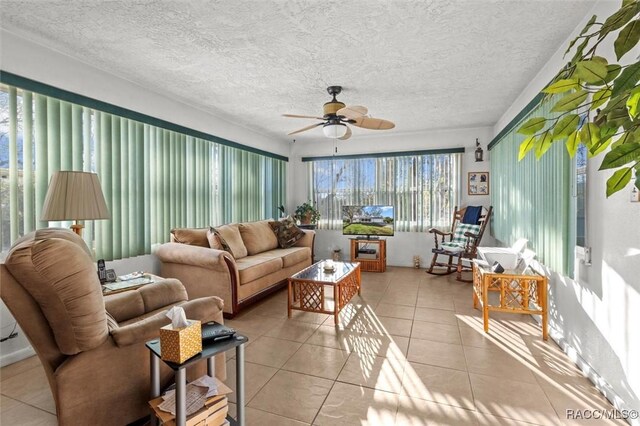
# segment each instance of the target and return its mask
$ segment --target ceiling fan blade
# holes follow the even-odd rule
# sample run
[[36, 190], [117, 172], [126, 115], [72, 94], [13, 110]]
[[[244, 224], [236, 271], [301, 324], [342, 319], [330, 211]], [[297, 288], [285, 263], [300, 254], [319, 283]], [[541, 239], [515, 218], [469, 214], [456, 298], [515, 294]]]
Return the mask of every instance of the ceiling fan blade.
[[345, 135], [337, 139], [342, 140], [346, 140], [350, 138], [352, 136], [352, 132], [349, 126], [345, 126], [347, 127], [347, 131], [346, 131]]
[[323, 120], [325, 119], [323, 117], [311, 116], [304, 115], [288, 114], [282, 114], [283, 117], [296, 118], [307, 118]]
[[368, 129], [375, 130], [385, 130], [394, 128], [395, 124], [392, 122], [387, 120], [370, 117], [360, 117], [352, 119], [356, 122], [351, 124], [355, 126]]
[[363, 116], [368, 113], [368, 109], [363, 106], [347, 106], [338, 110], [336, 114], [340, 116], [341, 115], [346, 117], [350, 119], [355, 119]]
[[316, 123], [305, 127], [295, 131], [287, 134], [290, 135], [291, 135], [303, 132], [309, 130], [313, 128], [325, 124], [321, 122], [322, 123]]

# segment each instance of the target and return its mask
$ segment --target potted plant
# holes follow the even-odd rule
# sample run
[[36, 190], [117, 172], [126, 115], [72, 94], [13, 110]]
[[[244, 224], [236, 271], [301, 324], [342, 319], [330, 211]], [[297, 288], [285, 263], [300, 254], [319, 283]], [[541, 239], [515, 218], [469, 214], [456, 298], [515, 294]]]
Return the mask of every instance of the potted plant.
[[315, 224], [321, 216], [319, 212], [309, 201], [302, 204], [296, 207], [294, 214], [294, 219], [299, 220], [301, 225]]

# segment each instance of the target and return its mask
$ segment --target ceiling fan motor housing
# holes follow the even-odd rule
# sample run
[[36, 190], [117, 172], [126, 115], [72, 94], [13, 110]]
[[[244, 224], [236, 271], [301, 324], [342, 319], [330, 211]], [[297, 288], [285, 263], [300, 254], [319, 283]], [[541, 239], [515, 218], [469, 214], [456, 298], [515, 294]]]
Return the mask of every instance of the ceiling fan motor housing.
[[340, 94], [342, 90], [342, 86], [327, 86], [327, 91], [333, 98], [332, 100], [324, 104], [323, 109], [324, 115], [326, 119], [329, 116], [336, 115], [337, 111], [346, 106], [345, 104], [337, 100], [336, 96]]

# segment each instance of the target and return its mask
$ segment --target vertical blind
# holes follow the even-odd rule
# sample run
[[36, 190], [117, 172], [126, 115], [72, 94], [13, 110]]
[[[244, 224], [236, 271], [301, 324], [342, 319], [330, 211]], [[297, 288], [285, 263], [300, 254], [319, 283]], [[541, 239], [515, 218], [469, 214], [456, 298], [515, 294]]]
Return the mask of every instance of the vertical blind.
[[97, 257], [112, 260], [150, 253], [152, 244], [167, 242], [172, 227], [202, 227], [236, 221], [254, 220], [277, 216], [277, 205], [285, 204], [286, 166], [284, 161], [169, 130], [10, 86], [0, 86], [0, 249], [5, 252], [19, 236], [38, 228], [53, 226], [69, 227], [72, 222], [44, 222], [39, 220], [50, 177], [57, 170], [84, 170], [98, 173], [112, 219], [86, 222], [84, 237], [90, 247], [94, 248]]
[[[519, 147], [525, 136], [517, 134], [518, 124], [492, 147], [490, 167], [492, 176], [491, 202], [494, 208], [493, 221], [493, 234], [503, 244], [510, 245], [520, 238], [529, 239], [529, 247], [536, 252], [540, 260], [556, 272], [568, 274], [571, 268], [571, 259], [569, 254], [573, 249], [571, 238], [570, 217], [571, 163], [563, 141], [556, 142], [540, 160], [536, 160], [535, 155], [531, 153], [521, 161], [518, 161]], [[532, 117], [554, 117], [550, 110], [555, 102], [551, 101], [539, 105], [521, 120], [521, 123]]]
[[349, 205], [394, 205], [395, 229], [399, 231], [424, 231], [431, 227], [445, 228], [450, 225], [454, 207], [459, 203], [460, 173], [461, 155], [456, 153], [445, 154], [396, 156], [368, 158], [330, 159], [314, 160], [309, 163], [309, 171], [310, 193], [321, 215], [318, 225], [320, 229], [342, 229], [342, 207]]

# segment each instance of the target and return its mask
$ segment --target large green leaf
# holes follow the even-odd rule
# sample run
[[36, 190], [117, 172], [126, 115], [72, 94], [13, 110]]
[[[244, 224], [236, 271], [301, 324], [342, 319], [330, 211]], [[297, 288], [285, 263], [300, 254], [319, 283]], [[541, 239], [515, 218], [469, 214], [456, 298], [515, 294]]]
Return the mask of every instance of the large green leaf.
[[581, 89], [575, 92], [564, 95], [553, 107], [551, 111], [554, 112], [560, 112], [573, 110], [579, 106], [584, 102], [588, 95], [587, 91]]
[[606, 150], [611, 143], [611, 138], [607, 138], [609, 139], [602, 139], [595, 143], [591, 146], [588, 153], [590, 158], [596, 156]]
[[558, 93], [562, 93], [572, 89], [576, 89], [579, 88], [579, 84], [578, 80], [574, 79], [561, 79], [551, 84], [541, 91], [541, 92], [552, 94]]
[[600, 30], [601, 33], [599, 38], [601, 39], [605, 37], [609, 32], [614, 31], [620, 28], [629, 22], [638, 12], [638, 2], [631, 2], [624, 6], [608, 18], [606, 20]]
[[565, 55], [567, 54], [579, 39], [582, 36], [591, 28], [596, 21], [598, 16], [594, 15], [593, 15], [589, 21], [587, 23], [580, 33], [578, 37], [574, 38], [570, 43], [566, 51], [565, 50]]
[[630, 143], [618, 146], [606, 154], [599, 169], [600, 170], [615, 168], [622, 166], [630, 162], [640, 160], [640, 143]]
[[581, 61], [576, 64], [576, 69], [574, 75], [577, 78], [588, 83], [601, 83], [606, 77], [608, 73], [607, 66], [606, 64], [600, 61], [591, 59], [592, 60], [587, 60]]
[[540, 159], [548, 150], [551, 146], [553, 141], [551, 133], [548, 129], [541, 135], [537, 144], [536, 145], [536, 159]]
[[624, 69], [620, 75], [615, 80], [613, 86], [612, 92], [612, 96], [615, 97], [630, 89], [634, 87], [640, 79], [640, 62], [637, 62]]
[[635, 134], [632, 132], [626, 132], [622, 134], [621, 134], [619, 138], [614, 142], [613, 142], [611, 146], [613, 150], [614, 149], [618, 146], [622, 145], [623, 144], [628, 144], [633, 143], [636, 139]]
[[573, 131], [569, 136], [566, 142], [566, 146], [569, 154], [572, 159], [575, 155], [577, 151], [579, 144], [580, 144], [578, 136], [578, 131]]
[[518, 161], [520, 161], [525, 158], [528, 152], [534, 147], [536, 139], [535, 135], [532, 135], [524, 140], [520, 145], [519, 150]]
[[590, 147], [597, 143], [600, 139], [600, 130], [595, 124], [587, 122], [582, 127], [579, 132], [580, 141], [586, 146]]
[[576, 114], [570, 114], [565, 116], [558, 121], [553, 128], [553, 134], [552, 136], [553, 140], [561, 139], [568, 136], [571, 133], [575, 131], [580, 121], [580, 117]]
[[626, 109], [626, 101], [628, 97], [628, 93], [614, 97], [610, 98], [610, 100], [607, 104], [601, 111], [599, 115], [606, 115], [610, 112], [616, 109]]
[[607, 102], [610, 98], [611, 94], [611, 90], [607, 88], [603, 88], [594, 94], [592, 98], [592, 103], [590, 108], [593, 109], [597, 108]]
[[607, 75], [604, 80], [604, 83], [609, 83], [615, 79], [620, 73], [622, 68], [620, 65], [616, 64], [611, 64], [606, 66], [608, 71]]
[[519, 128], [517, 132], [521, 134], [528, 135], [534, 134], [543, 128], [547, 120], [546, 118], [540, 117], [535, 117], [528, 120]]
[[607, 181], [606, 195], [608, 197], [617, 192], [621, 190], [630, 182], [632, 174], [632, 169], [629, 167], [624, 167], [614, 173]]
[[587, 46], [589, 42], [590, 38], [585, 38], [578, 46], [574, 55], [572, 58], [570, 63], [573, 64], [577, 61], [583, 57], [584, 50]]
[[619, 60], [630, 50], [636, 46], [640, 40], [640, 20], [636, 19], [624, 27], [620, 32], [617, 38], [614, 43], [614, 47], [617, 58]]
[[627, 98], [626, 106], [628, 110], [629, 116], [634, 119], [637, 118], [640, 111], [640, 87], [638, 87], [632, 91], [628, 99]]

